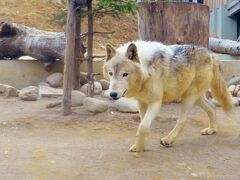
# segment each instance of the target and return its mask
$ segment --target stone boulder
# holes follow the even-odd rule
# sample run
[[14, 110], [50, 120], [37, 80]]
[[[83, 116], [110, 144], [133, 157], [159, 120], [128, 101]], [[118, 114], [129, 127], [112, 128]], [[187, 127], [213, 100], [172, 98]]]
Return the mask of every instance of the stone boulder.
[[240, 84], [240, 76], [235, 76], [237, 77], [234, 77], [230, 80], [229, 80], [227, 84], [228, 86]]
[[19, 95], [20, 99], [24, 100], [25, 101], [36, 101], [38, 98], [38, 87], [34, 86], [28, 86], [30, 87], [26, 87], [20, 90]]
[[132, 98], [129, 98], [123, 97], [117, 100], [113, 101], [115, 107], [118, 111], [126, 113], [137, 113], [139, 111], [138, 108], [138, 104], [136, 100]]
[[99, 81], [102, 86], [103, 91], [104, 90], [108, 90], [109, 88], [110, 83], [106, 80], [104, 79], [103, 79], [99, 80]]
[[42, 97], [50, 97], [48, 98], [54, 97], [58, 97], [63, 95], [63, 90], [61, 89], [59, 89], [43, 85], [39, 85], [39, 95]]
[[[240, 98], [238, 97], [234, 97], [232, 98], [233, 100], [233, 105], [235, 106], [239, 106], [240, 104]], [[220, 107], [220, 104], [214, 99], [209, 100], [215, 105], [215, 106]]]
[[86, 97], [83, 102], [84, 108], [88, 111], [94, 113], [100, 113], [106, 111], [108, 108], [108, 103], [102, 100], [96, 99], [97, 98]]
[[228, 87], [228, 91], [233, 95], [234, 91], [236, 87], [237, 86], [233, 84]]
[[19, 90], [11, 86], [7, 86], [9, 87], [6, 87], [5, 94], [7, 97], [18, 97], [19, 93]]
[[61, 106], [61, 102], [62, 103], [59, 99], [59, 101], [51, 102], [46, 105], [46, 108], [50, 109], [51, 108], [58, 107], [56, 106]]
[[81, 106], [82, 105], [84, 100], [86, 97], [86, 95], [80, 91], [75, 90], [73, 91], [72, 92], [71, 106]]
[[[94, 81], [94, 94], [96, 95], [100, 95], [102, 92], [102, 84], [101, 86], [100, 82]], [[80, 92], [81, 91], [86, 94], [87, 94], [88, 87], [89, 85], [87, 84], [89, 83], [85, 84], [80, 88]]]
[[238, 85], [231, 85], [228, 87], [228, 91], [235, 97], [240, 97], [240, 84], [236, 84]]
[[9, 85], [4, 84], [0, 84], [0, 94], [3, 94], [8, 97], [18, 97], [19, 91], [19, 90]]
[[46, 78], [46, 82], [50, 84], [50, 86], [57, 88], [58, 87], [62, 87], [63, 85], [63, 74], [58, 72], [58, 73], [51, 74], [51, 75]]
[[[83, 105], [83, 102], [86, 97], [86, 95], [80, 91], [74, 90], [72, 92], [71, 106], [74, 107]], [[61, 106], [62, 102], [62, 100], [56, 100], [58, 101], [51, 102], [47, 104], [46, 103], [46, 108], [52, 108], [56, 107]]]
[[[87, 83], [88, 83], [87, 73], [88, 74], [87, 72], [80, 72], [80, 84], [83, 85]], [[96, 81], [96, 79], [94, 76], [94, 81]]]
[[7, 85], [3, 84], [0, 84], [0, 93], [5, 93]]

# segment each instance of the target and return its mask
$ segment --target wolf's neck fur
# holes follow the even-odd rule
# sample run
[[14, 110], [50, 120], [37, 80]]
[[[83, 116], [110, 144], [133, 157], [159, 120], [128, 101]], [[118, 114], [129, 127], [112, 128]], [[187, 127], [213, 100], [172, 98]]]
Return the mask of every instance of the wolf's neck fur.
[[118, 54], [125, 56], [126, 53], [129, 45], [130, 44], [132, 43], [136, 45], [138, 57], [141, 65], [142, 72], [147, 76], [150, 72], [152, 68], [149, 67], [149, 64], [154, 64], [150, 61], [152, 61], [160, 56], [161, 57], [162, 55], [162, 58], [168, 58], [172, 56], [174, 52], [173, 53], [173, 49], [169, 46], [163, 44], [159, 42], [149, 41], [132, 41], [134, 42], [130, 42], [123, 45], [118, 48], [117, 49]]
[[134, 98], [138, 99], [139, 96], [141, 96], [141, 94], [146, 92], [147, 91], [149, 90], [146, 88], [146, 84], [149, 78], [150, 78], [147, 74], [146, 75], [143, 71], [140, 64], [135, 64], [136, 70], [137, 79], [136, 80], [134, 83], [135, 84], [130, 86], [135, 88], [128, 89], [130, 90], [127, 92], [127, 96], [130, 97], [134, 97]]

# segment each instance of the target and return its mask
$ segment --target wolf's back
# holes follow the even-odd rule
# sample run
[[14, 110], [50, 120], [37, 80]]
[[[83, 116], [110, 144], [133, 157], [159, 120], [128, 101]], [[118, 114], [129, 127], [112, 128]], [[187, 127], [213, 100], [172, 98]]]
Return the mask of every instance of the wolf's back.
[[229, 114], [231, 111], [233, 107], [233, 104], [232, 97], [229, 91], [228, 91], [226, 83], [220, 71], [220, 66], [217, 60], [212, 56], [213, 64], [213, 78], [211, 84], [211, 89], [212, 95], [219, 103], [227, 114]]

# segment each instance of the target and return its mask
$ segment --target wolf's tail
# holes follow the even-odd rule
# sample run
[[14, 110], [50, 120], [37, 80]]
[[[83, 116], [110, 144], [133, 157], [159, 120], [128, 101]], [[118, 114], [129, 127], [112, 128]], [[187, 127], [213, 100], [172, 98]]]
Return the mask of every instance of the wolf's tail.
[[212, 95], [218, 102], [222, 107], [226, 114], [230, 116], [231, 112], [233, 108], [233, 103], [232, 96], [229, 91], [228, 92], [227, 86], [220, 71], [220, 66], [216, 59], [213, 57], [212, 56], [213, 60], [213, 78], [211, 84], [211, 89]]

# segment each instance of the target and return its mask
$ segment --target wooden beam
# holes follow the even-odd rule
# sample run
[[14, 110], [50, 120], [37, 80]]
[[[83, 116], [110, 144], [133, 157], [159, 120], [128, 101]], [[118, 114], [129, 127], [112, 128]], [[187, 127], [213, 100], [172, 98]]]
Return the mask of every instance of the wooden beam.
[[64, 73], [63, 92], [63, 98], [62, 103], [63, 111], [63, 115], [67, 115], [71, 113], [71, 94], [73, 87], [74, 64], [75, 49], [76, 23], [76, 15], [75, 4], [74, 0], [69, 0], [68, 7], [67, 27], [66, 40], [65, 56], [64, 61]]

